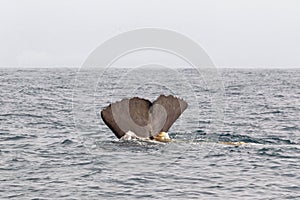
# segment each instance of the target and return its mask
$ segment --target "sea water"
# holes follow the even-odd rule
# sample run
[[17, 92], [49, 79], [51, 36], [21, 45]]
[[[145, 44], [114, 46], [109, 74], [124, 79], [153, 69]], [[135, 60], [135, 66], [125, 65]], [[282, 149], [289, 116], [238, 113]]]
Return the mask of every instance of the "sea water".
[[[0, 69], [0, 107], [0, 199], [300, 199], [300, 69], [220, 69], [218, 73], [218, 89], [211, 87], [209, 80], [200, 72], [194, 69], [166, 69], [162, 70], [112, 69], [100, 72], [96, 69], [80, 70], [69, 68], [43, 69]], [[160, 94], [170, 94], [178, 96], [186, 100], [189, 106], [171, 128], [168, 134], [177, 142], [167, 143], [153, 143], [138, 141], [119, 141], [101, 119], [99, 111], [110, 103], [126, 98], [137, 96], [153, 101]], [[230, 145], [230, 142], [242, 142], [241, 145]]]

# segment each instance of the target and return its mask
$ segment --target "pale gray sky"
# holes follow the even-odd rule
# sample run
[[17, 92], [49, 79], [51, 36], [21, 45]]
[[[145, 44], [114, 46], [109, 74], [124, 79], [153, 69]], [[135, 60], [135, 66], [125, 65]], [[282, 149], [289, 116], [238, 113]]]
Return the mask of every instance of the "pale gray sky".
[[100, 0], [96, 1], [88, 0], [0, 0], [0, 66], [57, 66], [80, 66], [91, 52], [104, 41], [120, 33], [134, 29], [146, 27], [153, 27], [170, 29], [186, 35], [194, 40], [203, 47], [217, 66], [232, 67], [300, 67], [300, 1], [294, 0], [182, 0]]

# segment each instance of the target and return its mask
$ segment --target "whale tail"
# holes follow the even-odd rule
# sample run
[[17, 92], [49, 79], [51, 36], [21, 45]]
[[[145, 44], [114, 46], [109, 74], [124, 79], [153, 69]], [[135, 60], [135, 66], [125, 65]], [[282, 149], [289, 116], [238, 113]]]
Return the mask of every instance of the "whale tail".
[[101, 111], [101, 117], [105, 123], [119, 139], [124, 136], [126, 132], [130, 131], [135, 133], [139, 137], [145, 138], [157, 136], [162, 132], [167, 132], [173, 124], [179, 117], [184, 111], [188, 105], [185, 101], [179, 98], [175, 97], [171, 95], [167, 96], [161, 94], [153, 103], [146, 99], [135, 97], [128, 99], [124, 99], [118, 102], [113, 103], [106, 107]]

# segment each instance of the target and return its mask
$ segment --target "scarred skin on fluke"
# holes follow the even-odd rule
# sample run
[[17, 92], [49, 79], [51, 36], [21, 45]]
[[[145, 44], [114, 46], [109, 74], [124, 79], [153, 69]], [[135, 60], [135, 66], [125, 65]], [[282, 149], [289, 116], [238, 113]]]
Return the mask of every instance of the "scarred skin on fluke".
[[173, 124], [185, 110], [189, 104], [182, 99], [175, 97], [172, 95], [164, 96], [166, 95], [160, 95], [156, 100], [152, 102], [146, 99], [135, 97], [128, 99], [124, 99], [120, 101], [113, 103], [106, 107], [101, 111], [101, 116], [105, 124], [110, 128], [117, 138], [122, 139], [130, 139], [135, 138], [148, 139], [163, 142], [170, 142], [171, 140], [167, 132]]

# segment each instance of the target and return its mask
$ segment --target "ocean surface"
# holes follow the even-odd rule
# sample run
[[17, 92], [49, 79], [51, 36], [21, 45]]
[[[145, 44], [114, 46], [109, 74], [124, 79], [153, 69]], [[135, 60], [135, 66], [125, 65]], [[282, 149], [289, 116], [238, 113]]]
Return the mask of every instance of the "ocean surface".
[[[0, 159], [0, 199], [300, 199], [300, 69], [223, 69], [209, 75], [192, 69], [110, 69], [103, 71], [95, 69], [80, 70], [69, 68], [43, 69], [1, 69], [0, 70]], [[138, 141], [119, 141], [103, 122], [99, 114], [100, 110], [109, 104], [127, 97], [137, 96], [154, 100], [160, 94], [173, 94], [186, 100], [189, 106], [168, 132], [175, 141], [171, 143], [153, 143]]]

